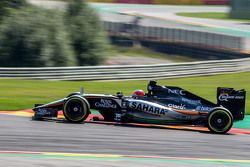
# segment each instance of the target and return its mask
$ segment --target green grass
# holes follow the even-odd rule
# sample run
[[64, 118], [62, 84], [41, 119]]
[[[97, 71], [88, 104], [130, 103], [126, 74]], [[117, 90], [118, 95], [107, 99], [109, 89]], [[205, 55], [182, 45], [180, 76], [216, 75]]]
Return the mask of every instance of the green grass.
[[128, 56], [135, 57], [133, 56], [144, 57], [153, 58], [169, 60], [175, 62], [183, 62], [196, 61], [198, 60], [187, 56], [184, 56], [174, 55], [170, 54], [162, 53], [155, 51], [154, 50], [143, 47], [124, 47], [112, 45], [109, 51], [109, 57], [113, 57], [121, 55], [124, 56]]
[[176, 15], [189, 17], [202, 18], [218, 19], [223, 20], [230, 20], [244, 22], [250, 22], [250, 20], [236, 19], [234, 19], [230, 18], [228, 13], [216, 12], [195, 12], [189, 13], [191, 12], [186, 13], [184, 12], [182, 13], [176, 13], [178, 14]]
[[[99, 93], [114, 94], [118, 91], [123, 91], [125, 95], [130, 95], [133, 90], [138, 89], [146, 89], [147, 81], [128, 81], [106, 82], [82, 82], [58, 81], [18, 80], [5, 80], [1, 79], [0, 82], [0, 90], [1, 94], [0, 101], [0, 110], [16, 110], [23, 109], [32, 108], [35, 103], [45, 103], [62, 98], [66, 96], [71, 92], [79, 91], [79, 89], [82, 85], [84, 88], [86, 93]], [[231, 87], [238, 89], [244, 88], [248, 93], [250, 90], [250, 72], [242, 73], [222, 75], [198, 77], [193, 77], [174, 79], [159, 80], [158, 83], [164, 85], [170, 85], [179, 86], [191, 91], [216, 103], [216, 88], [220, 86]], [[248, 97], [246, 105], [246, 110], [250, 115], [250, 102]]]

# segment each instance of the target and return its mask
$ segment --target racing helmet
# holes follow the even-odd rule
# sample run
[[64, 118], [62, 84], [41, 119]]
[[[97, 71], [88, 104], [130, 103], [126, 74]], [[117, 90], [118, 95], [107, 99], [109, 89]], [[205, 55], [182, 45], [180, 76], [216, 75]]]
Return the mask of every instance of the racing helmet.
[[139, 97], [145, 96], [145, 94], [143, 90], [136, 90], [132, 93], [132, 97], [136, 97], [141, 96]]

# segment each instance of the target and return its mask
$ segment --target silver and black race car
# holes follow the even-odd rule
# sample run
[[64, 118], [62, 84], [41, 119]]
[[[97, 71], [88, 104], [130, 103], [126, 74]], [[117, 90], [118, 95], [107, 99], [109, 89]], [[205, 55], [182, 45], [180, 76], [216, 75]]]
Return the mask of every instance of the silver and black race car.
[[105, 121], [117, 122], [153, 124], [175, 124], [196, 125], [208, 127], [211, 132], [220, 134], [227, 133], [232, 126], [234, 120], [243, 120], [245, 112], [245, 100], [246, 94], [245, 90], [239, 90], [237, 91], [232, 88], [217, 88], [217, 104], [196, 95], [188, 91], [178, 87], [157, 85], [157, 81], [150, 81], [147, 87], [148, 92], [144, 94], [143, 92], [136, 93], [131, 96], [125, 96], [119, 91], [117, 95], [95, 94], [84, 94], [83, 91], [72, 93], [63, 99], [46, 104], [35, 105], [34, 112], [34, 119], [42, 119], [46, 118], [57, 117], [58, 111], [62, 110], [67, 121], [74, 123], [84, 122], [91, 112], [92, 109], [99, 111]]

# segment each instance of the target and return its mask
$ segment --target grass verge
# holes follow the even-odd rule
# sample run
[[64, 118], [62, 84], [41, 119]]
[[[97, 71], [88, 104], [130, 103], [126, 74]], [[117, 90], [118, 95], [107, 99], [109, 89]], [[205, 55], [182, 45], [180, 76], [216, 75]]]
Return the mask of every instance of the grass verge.
[[158, 52], [148, 48], [142, 47], [126, 47], [111, 45], [109, 52], [109, 57], [113, 57], [123, 55], [121, 56], [125, 56], [136, 57], [134, 56], [141, 57], [154, 58], [158, 59], [169, 60], [173, 62], [184, 62], [197, 61], [197, 59], [187, 56], [175, 55]]
[[[99, 82], [84, 82], [76, 81], [78, 82], [66, 81], [49, 81], [27, 80], [8, 80], [0, 79], [0, 89], [1, 93], [0, 102], [0, 110], [18, 110], [23, 109], [32, 108], [35, 103], [45, 103], [62, 98], [66, 96], [72, 92], [79, 91], [79, 89], [82, 85], [84, 88], [86, 93], [99, 93], [114, 94], [118, 91], [122, 91], [126, 95], [130, 95], [133, 90], [138, 89], [145, 89], [148, 82], [147, 80], [139, 81], [133, 81]], [[248, 93], [250, 90], [250, 72], [243, 73], [232, 74], [222, 75], [209, 76], [197, 77], [193, 77], [174, 79], [157, 80], [160, 85], [170, 85], [179, 86], [191, 91], [216, 103], [216, 88], [221, 86], [228, 87], [232, 87], [238, 89], [244, 88]], [[246, 110], [249, 115], [250, 113], [250, 105], [249, 98], [247, 98], [246, 106]]]
[[177, 15], [182, 16], [188, 17], [201, 18], [208, 18], [213, 19], [228, 20], [234, 21], [245, 22], [250, 22], [250, 20], [238, 19], [236, 19], [230, 18], [229, 13], [215, 12], [190, 12], [192, 13], [188, 12], [189, 13], [182, 12], [184, 13], [177, 13]]

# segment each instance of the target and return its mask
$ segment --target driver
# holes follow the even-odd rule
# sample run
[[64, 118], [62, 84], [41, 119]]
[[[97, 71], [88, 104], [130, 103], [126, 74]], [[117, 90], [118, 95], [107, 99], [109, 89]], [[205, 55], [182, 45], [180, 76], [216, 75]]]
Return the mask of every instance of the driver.
[[132, 94], [132, 98], [136, 98], [145, 96], [145, 94], [143, 90], [135, 90]]

